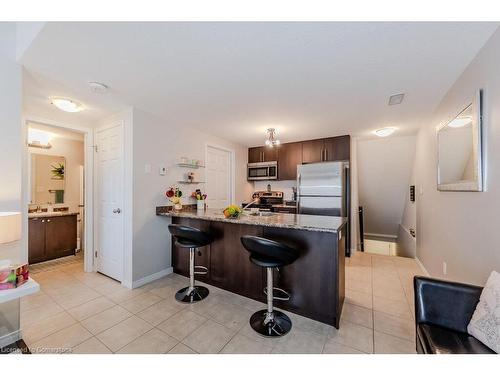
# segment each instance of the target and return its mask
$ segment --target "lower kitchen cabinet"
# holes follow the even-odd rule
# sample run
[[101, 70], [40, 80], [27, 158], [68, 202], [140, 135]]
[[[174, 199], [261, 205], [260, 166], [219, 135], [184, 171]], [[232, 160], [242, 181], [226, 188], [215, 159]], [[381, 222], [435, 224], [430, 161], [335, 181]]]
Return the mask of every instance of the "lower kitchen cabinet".
[[31, 264], [75, 254], [77, 246], [77, 214], [71, 215], [48, 217], [29, 218], [29, 231], [28, 235], [29, 249], [29, 263]]

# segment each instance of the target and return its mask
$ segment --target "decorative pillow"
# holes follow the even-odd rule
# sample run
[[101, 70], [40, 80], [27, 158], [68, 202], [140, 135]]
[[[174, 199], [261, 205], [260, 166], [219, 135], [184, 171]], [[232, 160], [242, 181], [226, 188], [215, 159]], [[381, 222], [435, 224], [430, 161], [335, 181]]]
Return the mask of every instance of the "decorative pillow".
[[481, 294], [479, 303], [477, 305], [471, 320], [467, 328], [469, 334], [473, 336], [487, 346], [497, 353], [500, 353], [500, 275], [498, 272], [492, 271]]

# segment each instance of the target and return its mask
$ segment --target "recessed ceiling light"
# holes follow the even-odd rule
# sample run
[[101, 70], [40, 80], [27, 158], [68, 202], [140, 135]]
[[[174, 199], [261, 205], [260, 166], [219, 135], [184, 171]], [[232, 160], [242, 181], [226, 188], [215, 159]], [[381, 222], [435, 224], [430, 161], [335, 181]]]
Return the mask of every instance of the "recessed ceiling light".
[[396, 131], [396, 128], [392, 127], [385, 127], [387, 128], [382, 128], [374, 131], [375, 134], [380, 137], [386, 137], [392, 134]]
[[404, 93], [400, 93], [398, 94], [390, 95], [388, 104], [391, 105], [396, 105], [401, 104], [404, 98], [405, 94]]
[[472, 122], [472, 118], [471, 116], [468, 116], [464, 117], [456, 118], [449, 123], [448, 124], [447, 126], [454, 128], [464, 127], [465, 126]]
[[91, 92], [101, 94], [105, 93], [108, 89], [108, 86], [102, 83], [96, 82], [88, 82], [90, 89]]
[[58, 98], [51, 98], [51, 103], [54, 105], [59, 109], [66, 112], [78, 112], [82, 110], [83, 110], [83, 106], [79, 103], [70, 99], [57, 97]]

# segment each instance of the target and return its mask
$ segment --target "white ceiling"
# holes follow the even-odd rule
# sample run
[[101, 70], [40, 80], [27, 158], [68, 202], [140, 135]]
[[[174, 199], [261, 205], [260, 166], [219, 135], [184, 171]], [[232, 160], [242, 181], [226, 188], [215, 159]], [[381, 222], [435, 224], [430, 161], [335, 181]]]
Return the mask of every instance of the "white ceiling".
[[[287, 141], [344, 134], [366, 136], [374, 129], [386, 126], [397, 126], [400, 134], [410, 134], [427, 121], [442, 97], [499, 25], [495, 23], [361, 23], [46, 23], [20, 59], [29, 73], [25, 88], [25, 105], [31, 112], [54, 111], [46, 98], [50, 95], [66, 95], [85, 104], [88, 110], [72, 116], [92, 123], [104, 114], [132, 105], [160, 116], [171, 126], [191, 126], [245, 145], [263, 144], [265, 128], [275, 126], [282, 141]], [[90, 94], [87, 81], [100, 81], [110, 86], [110, 92], [105, 95]], [[389, 95], [405, 91], [406, 96], [402, 105], [389, 107], [387, 103]]]

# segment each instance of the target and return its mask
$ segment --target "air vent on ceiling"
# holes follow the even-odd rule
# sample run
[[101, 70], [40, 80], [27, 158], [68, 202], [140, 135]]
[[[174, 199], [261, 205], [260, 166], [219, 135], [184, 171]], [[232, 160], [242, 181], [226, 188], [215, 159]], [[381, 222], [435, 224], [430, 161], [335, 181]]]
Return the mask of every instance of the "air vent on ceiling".
[[404, 98], [405, 94], [403, 93], [398, 93], [400, 94], [395, 94], [390, 96], [388, 104], [391, 105], [396, 105], [401, 104]]

